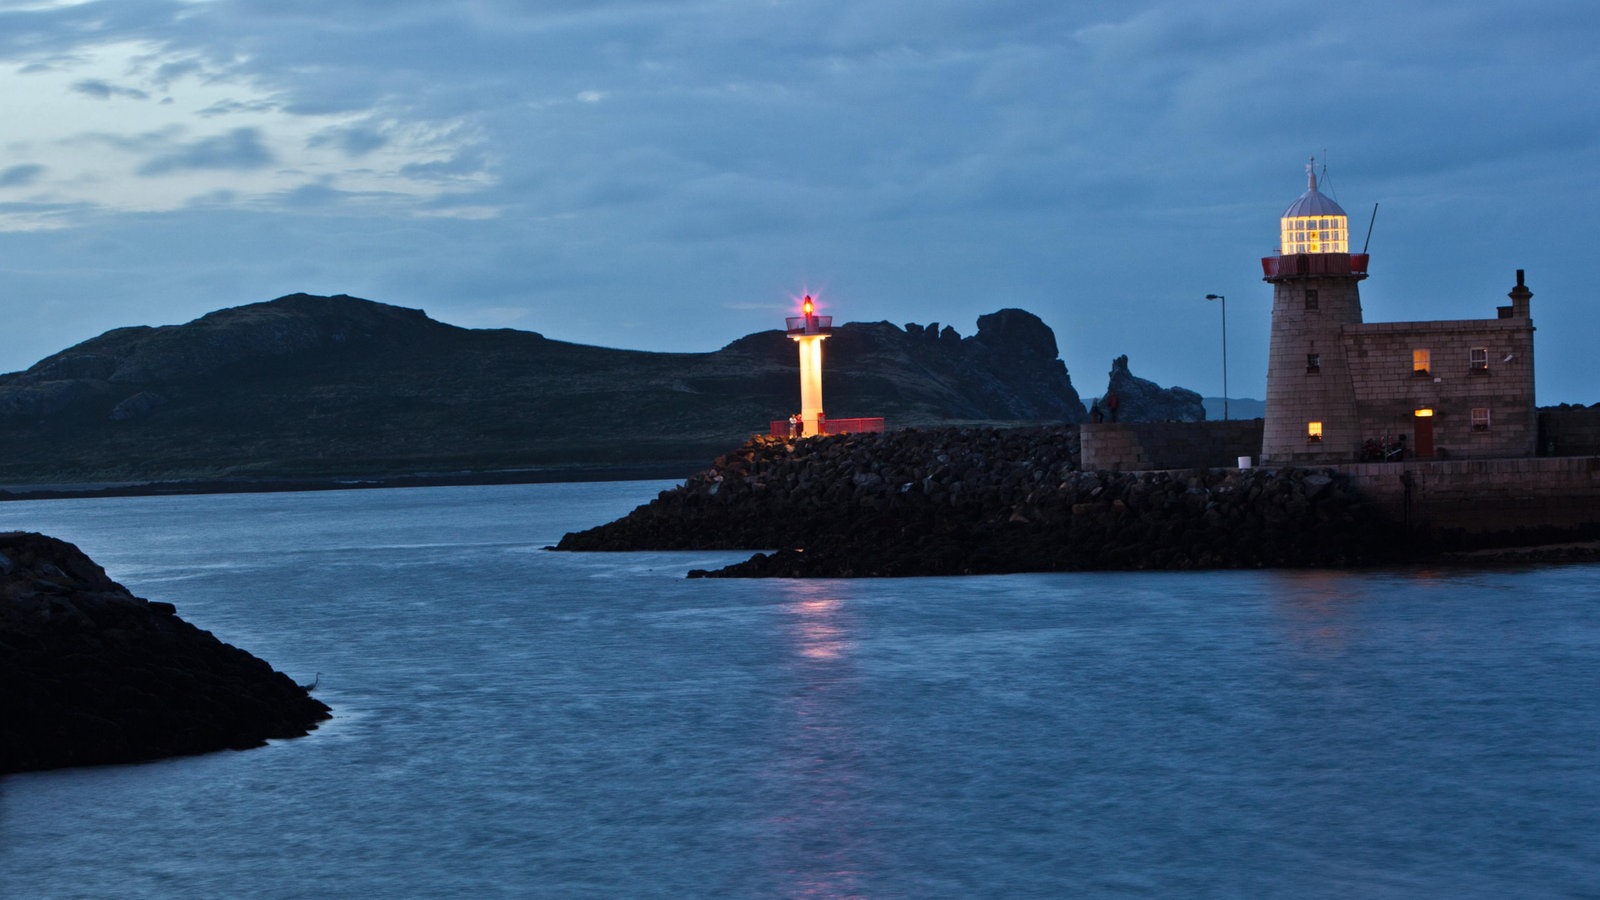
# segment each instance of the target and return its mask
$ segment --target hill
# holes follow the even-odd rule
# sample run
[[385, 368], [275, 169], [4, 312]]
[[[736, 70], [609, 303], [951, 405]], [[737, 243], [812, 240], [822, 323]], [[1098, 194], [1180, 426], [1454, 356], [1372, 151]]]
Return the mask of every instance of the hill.
[[[465, 329], [438, 322], [418, 311], [350, 297], [298, 295], [214, 312], [183, 325], [119, 328], [48, 357], [23, 372], [0, 376], [0, 483], [13, 485], [178, 480], [362, 478], [421, 473], [483, 472], [553, 467], [682, 464], [684, 473], [785, 416], [798, 401], [795, 346], [779, 330], [752, 334], [711, 353], [654, 353], [571, 344], [526, 331]], [[884, 416], [893, 428], [959, 421], [1083, 421], [1086, 414], [1047, 325], [1026, 311], [1009, 309], [978, 318], [978, 333], [964, 338], [948, 327], [856, 322], [839, 326], [827, 344], [826, 400], [830, 417]]]

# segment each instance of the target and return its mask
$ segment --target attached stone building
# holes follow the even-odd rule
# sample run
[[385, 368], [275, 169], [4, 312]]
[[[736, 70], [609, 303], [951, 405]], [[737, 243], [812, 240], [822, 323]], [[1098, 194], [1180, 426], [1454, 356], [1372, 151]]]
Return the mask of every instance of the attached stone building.
[[1499, 306], [1493, 318], [1401, 323], [1363, 323], [1358, 286], [1367, 276], [1368, 256], [1348, 253], [1348, 219], [1341, 207], [1318, 190], [1314, 170], [1308, 165], [1308, 189], [1282, 216], [1280, 255], [1263, 258], [1264, 279], [1274, 287], [1266, 405], [1261, 454], [1262, 464], [1311, 464], [1406, 458], [1499, 458], [1534, 456], [1537, 441], [1531, 296], [1519, 269], [1509, 306]]

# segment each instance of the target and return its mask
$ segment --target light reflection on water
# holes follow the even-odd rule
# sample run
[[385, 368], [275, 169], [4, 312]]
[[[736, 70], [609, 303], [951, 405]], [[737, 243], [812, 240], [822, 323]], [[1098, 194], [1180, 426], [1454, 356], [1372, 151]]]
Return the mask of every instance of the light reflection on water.
[[864, 877], [871, 854], [868, 824], [861, 816], [859, 759], [867, 752], [855, 724], [860, 712], [854, 708], [861, 681], [848, 655], [853, 646], [838, 582], [783, 580], [778, 589], [785, 602], [778, 608], [789, 640], [792, 695], [783, 699], [785, 733], [777, 754], [787, 764], [776, 772], [780, 793], [799, 798], [796, 808], [781, 811], [773, 820], [779, 846], [786, 848], [781, 895], [799, 897], [858, 897], [865, 888]]
[[845, 581], [685, 581], [682, 572], [741, 559], [743, 554], [556, 554], [542, 550], [563, 533], [623, 514], [663, 485], [554, 485], [0, 504], [0, 522], [73, 540], [139, 595], [177, 603], [180, 614], [306, 682], [318, 671], [337, 718], [309, 739], [152, 765], [36, 774], [0, 780], [0, 892], [10, 896], [166, 897], [371, 895], [844, 897], [1107, 896], [1411, 897], [1581, 896], [1600, 880], [1592, 836], [1600, 831], [1600, 585], [1591, 566], [1508, 572], [1314, 572], [1132, 573]]

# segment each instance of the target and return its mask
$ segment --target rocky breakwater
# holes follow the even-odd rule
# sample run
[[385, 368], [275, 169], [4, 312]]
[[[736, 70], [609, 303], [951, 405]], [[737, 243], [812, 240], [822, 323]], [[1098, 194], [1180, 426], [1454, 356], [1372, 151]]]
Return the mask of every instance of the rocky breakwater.
[[329, 708], [265, 662], [180, 619], [171, 604], [138, 599], [74, 546], [37, 533], [0, 533], [0, 773], [125, 762], [258, 746], [270, 738], [300, 737], [329, 715]]
[[914, 430], [785, 441], [758, 437], [620, 520], [562, 538], [559, 550], [767, 549], [746, 562], [700, 575], [803, 577], [902, 576], [1108, 569], [1190, 569], [1268, 567], [1341, 567], [1386, 561], [1403, 542], [1372, 506], [1334, 474], [1300, 469], [1221, 469], [1133, 473], [1081, 472], [1075, 465], [1076, 428]]

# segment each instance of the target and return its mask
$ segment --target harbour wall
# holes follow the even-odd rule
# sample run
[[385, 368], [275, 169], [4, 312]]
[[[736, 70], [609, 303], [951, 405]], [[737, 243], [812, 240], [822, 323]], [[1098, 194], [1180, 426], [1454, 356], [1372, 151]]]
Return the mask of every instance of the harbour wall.
[[1240, 457], [1254, 458], [1260, 453], [1263, 436], [1263, 419], [1194, 422], [1094, 423], [1080, 425], [1081, 468], [1096, 471], [1133, 471], [1222, 467], [1235, 467]]

